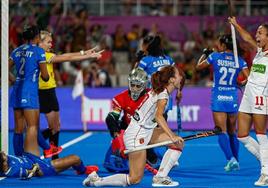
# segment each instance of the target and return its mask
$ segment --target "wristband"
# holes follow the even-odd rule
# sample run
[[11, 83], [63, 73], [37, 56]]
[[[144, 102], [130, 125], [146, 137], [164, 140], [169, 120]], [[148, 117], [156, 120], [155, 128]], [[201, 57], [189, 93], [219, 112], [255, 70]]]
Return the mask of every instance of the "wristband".
[[85, 51], [83, 50], [81, 50], [80, 53], [81, 55], [85, 55]]

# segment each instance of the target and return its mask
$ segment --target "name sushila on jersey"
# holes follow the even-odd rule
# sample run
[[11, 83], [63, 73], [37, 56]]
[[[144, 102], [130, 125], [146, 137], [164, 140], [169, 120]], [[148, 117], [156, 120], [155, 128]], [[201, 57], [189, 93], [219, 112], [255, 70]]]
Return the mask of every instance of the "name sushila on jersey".
[[231, 61], [220, 59], [217, 60], [217, 65], [220, 66], [230, 67], [234, 67], [235, 66], [235, 62], [233, 61]]

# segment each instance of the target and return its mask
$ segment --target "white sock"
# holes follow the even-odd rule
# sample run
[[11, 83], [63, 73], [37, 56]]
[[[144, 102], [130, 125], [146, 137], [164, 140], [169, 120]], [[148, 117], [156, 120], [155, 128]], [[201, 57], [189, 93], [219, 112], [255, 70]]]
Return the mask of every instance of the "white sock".
[[256, 136], [258, 140], [260, 147], [260, 157], [262, 166], [261, 171], [262, 174], [268, 175], [268, 139], [266, 135], [262, 134], [257, 134]]
[[239, 138], [238, 136], [238, 140], [243, 143], [246, 148], [247, 148], [250, 153], [252, 153], [260, 162], [260, 147], [257, 141], [250, 136], [245, 136], [247, 137], [241, 137]]
[[160, 167], [157, 174], [156, 175], [156, 176], [165, 177], [167, 176], [170, 170], [178, 160], [182, 152], [177, 150], [172, 149], [168, 149], [165, 153], [163, 159], [162, 159]]
[[101, 186], [125, 186], [130, 185], [129, 178], [128, 174], [117, 174], [113, 175], [101, 178], [101, 180], [94, 182], [94, 184], [96, 187]]

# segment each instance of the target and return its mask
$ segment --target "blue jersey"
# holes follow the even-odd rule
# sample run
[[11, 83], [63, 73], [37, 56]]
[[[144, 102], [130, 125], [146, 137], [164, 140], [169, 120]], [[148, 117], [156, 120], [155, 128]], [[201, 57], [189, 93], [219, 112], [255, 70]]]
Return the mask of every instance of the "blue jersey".
[[[147, 74], [150, 81], [151, 79], [152, 74], [160, 70], [162, 67], [170, 65], [174, 65], [174, 62], [172, 58], [168, 56], [164, 55], [165, 56], [160, 56], [156, 57], [152, 56], [146, 56], [142, 58], [139, 64], [140, 69], [141, 67]], [[167, 108], [166, 106], [166, 111], [171, 110], [172, 108], [172, 99], [170, 96], [168, 103]], [[151, 82], [149, 82], [149, 87], [151, 87]]]
[[242, 58], [238, 57], [238, 62], [239, 66], [236, 66], [233, 53], [221, 52], [223, 53], [214, 52], [207, 57], [207, 62], [213, 66], [213, 83], [211, 101], [211, 109], [214, 111], [225, 112], [236, 113], [238, 110], [238, 96], [237, 79], [239, 72], [246, 68], [247, 68], [247, 64]]
[[32, 169], [34, 164], [38, 163], [40, 168], [43, 173], [44, 176], [52, 176], [56, 174], [55, 168], [52, 166], [50, 161], [40, 159], [40, 157], [38, 157], [32, 154], [28, 153], [23, 153], [23, 155], [18, 157], [18, 156], [7, 155], [8, 159], [8, 164], [9, 168], [6, 173], [2, 174], [5, 176], [10, 177], [18, 177], [23, 178], [27, 177], [27, 170], [31, 170]]
[[143, 69], [148, 75], [149, 79], [151, 78], [152, 74], [158, 71], [161, 67], [169, 65], [173, 65], [174, 63], [173, 59], [171, 57], [164, 55], [166, 56], [153, 57], [155, 56], [146, 56], [142, 58], [139, 64], [139, 67]]
[[5, 176], [10, 177], [21, 177], [19, 178], [27, 177], [27, 170], [28, 170], [32, 169], [33, 165], [33, 161], [24, 156], [17, 157], [9, 155], [7, 155], [8, 160], [8, 164], [9, 168], [6, 173], [4, 173]]
[[38, 164], [40, 168], [43, 173], [44, 176], [53, 176], [57, 174], [57, 172], [56, 172], [54, 167], [52, 165], [50, 160], [46, 159], [41, 159], [41, 158], [30, 153], [25, 153], [22, 155], [26, 157], [34, 163], [38, 163]]
[[16, 69], [17, 74], [16, 79], [11, 96], [11, 105], [13, 108], [34, 109], [39, 109], [38, 92], [38, 81], [40, 69], [39, 66], [40, 63], [46, 63], [45, 55], [45, 51], [41, 48], [35, 45], [31, 44], [24, 44], [15, 49], [11, 54], [10, 59], [14, 62]]

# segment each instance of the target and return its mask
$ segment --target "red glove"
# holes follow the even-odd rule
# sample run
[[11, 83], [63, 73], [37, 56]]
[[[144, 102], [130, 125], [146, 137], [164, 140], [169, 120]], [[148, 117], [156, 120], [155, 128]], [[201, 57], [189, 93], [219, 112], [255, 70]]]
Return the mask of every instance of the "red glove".
[[115, 154], [117, 154], [124, 158], [128, 158], [127, 157], [124, 153], [125, 147], [123, 139], [124, 131], [125, 130], [121, 130], [119, 135], [112, 140], [112, 152]]

